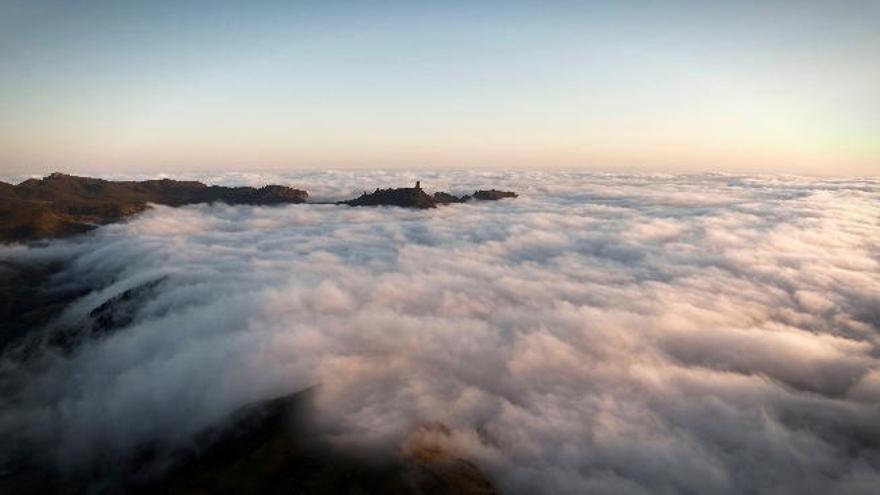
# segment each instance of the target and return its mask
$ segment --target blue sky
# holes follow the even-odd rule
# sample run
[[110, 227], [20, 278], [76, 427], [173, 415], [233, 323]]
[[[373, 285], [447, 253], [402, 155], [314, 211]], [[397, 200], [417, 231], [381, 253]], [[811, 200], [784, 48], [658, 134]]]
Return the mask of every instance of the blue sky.
[[67, 169], [91, 171], [301, 168], [453, 167], [708, 170], [872, 174], [880, 169], [880, 2], [732, 2], [722, 5], [692, 2], [170, 2], [1, 1], [0, 6], [0, 168], [7, 172]]

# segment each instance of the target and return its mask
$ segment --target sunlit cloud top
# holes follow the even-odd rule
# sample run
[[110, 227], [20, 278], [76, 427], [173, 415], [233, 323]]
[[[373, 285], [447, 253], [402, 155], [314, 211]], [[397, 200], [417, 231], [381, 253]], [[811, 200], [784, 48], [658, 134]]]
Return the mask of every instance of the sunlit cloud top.
[[6, 172], [234, 169], [434, 167], [577, 167], [661, 170], [717, 170], [820, 174], [878, 174], [880, 168], [880, 2], [737, 2], [711, 6], [704, 2], [402, 2], [198, 2], [0, 1], [0, 170]]

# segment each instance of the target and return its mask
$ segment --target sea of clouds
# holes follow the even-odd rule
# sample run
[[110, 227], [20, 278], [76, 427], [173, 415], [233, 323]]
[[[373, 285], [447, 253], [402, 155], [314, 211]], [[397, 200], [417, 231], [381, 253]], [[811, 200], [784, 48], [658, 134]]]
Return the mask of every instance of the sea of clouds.
[[22, 381], [15, 397], [0, 401], [0, 437], [46, 449], [62, 467], [72, 468], [128, 454], [143, 442], [177, 443], [247, 403], [317, 386], [314, 402], [328, 435], [340, 442], [396, 446], [418, 426], [432, 421], [449, 425], [454, 434], [437, 440], [479, 465], [505, 494], [651, 493], [876, 493], [880, 482], [880, 179], [512, 172], [313, 172], [186, 176], [217, 184], [284, 184], [307, 189], [315, 200], [343, 199], [377, 187], [408, 186], [419, 178], [426, 189], [465, 193], [489, 187], [519, 191], [519, 199], [446, 206], [429, 211], [323, 205], [157, 207], [126, 223], [105, 226], [85, 236], [36, 246], [0, 247], [2, 259], [67, 261], [67, 268], [52, 283], [97, 288], [74, 303], [60, 319], [72, 323], [111, 297], [155, 279], [162, 282], [138, 304], [129, 327], [28, 368], [5, 363]]

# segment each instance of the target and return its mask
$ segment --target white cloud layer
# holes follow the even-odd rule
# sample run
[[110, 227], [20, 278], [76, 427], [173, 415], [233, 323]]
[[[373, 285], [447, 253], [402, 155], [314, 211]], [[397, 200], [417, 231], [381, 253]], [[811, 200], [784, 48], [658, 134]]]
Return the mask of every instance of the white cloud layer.
[[[3, 248], [2, 257], [70, 260], [56, 284], [86, 284], [101, 288], [73, 305], [62, 319], [74, 322], [114, 294], [164, 276], [161, 289], [137, 304], [133, 324], [111, 336], [85, 345], [68, 358], [55, 357], [30, 370], [4, 371], [22, 381], [18, 393], [0, 406], [0, 436], [45, 446], [62, 466], [73, 467], [130, 452], [145, 441], [176, 443], [246, 403], [318, 385], [317, 406], [328, 433], [338, 440], [395, 445], [421, 423], [438, 420], [456, 431], [446, 442], [487, 471], [504, 493], [877, 493], [880, 471], [880, 180], [773, 177], [444, 172], [418, 174], [426, 189], [460, 192], [491, 186], [520, 192], [518, 200], [454, 205], [430, 211], [326, 205], [158, 207], [127, 223], [108, 226], [80, 238], [32, 248]], [[278, 182], [306, 188], [316, 199], [339, 199], [381, 186], [407, 185], [417, 177], [407, 172], [194, 176], [222, 184]]]

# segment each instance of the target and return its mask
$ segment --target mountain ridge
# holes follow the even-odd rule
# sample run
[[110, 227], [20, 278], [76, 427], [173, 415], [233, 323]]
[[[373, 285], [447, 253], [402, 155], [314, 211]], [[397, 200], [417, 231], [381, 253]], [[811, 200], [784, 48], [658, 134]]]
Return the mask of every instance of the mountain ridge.
[[23, 242], [74, 235], [88, 231], [98, 226], [118, 221], [146, 210], [151, 203], [172, 206], [181, 206], [191, 204], [221, 202], [229, 204], [271, 205], [305, 203], [309, 192], [280, 185], [267, 185], [260, 188], [211, 186], [195, 181], [179, 181], [168, 179], [140, 181], [115, 181], [70, 175], [56, 172], [41, 179], [28, 179], [16, 185], [0, 182], [0, 242]]

